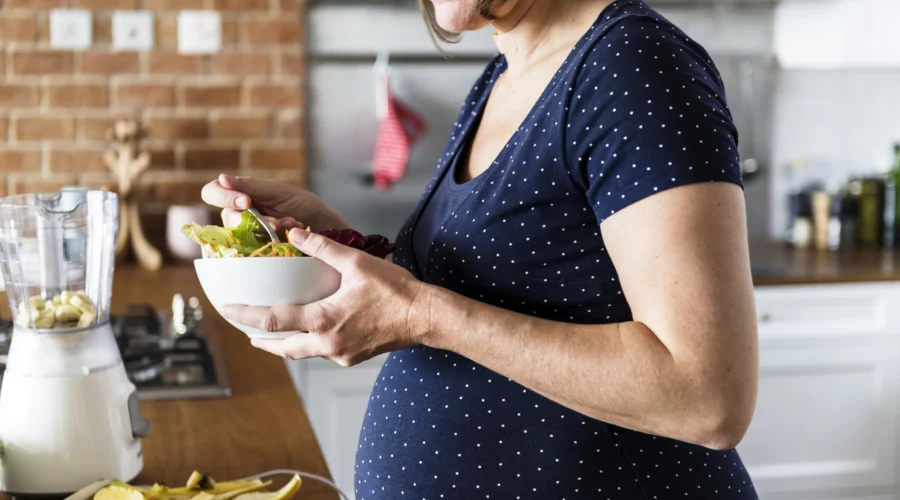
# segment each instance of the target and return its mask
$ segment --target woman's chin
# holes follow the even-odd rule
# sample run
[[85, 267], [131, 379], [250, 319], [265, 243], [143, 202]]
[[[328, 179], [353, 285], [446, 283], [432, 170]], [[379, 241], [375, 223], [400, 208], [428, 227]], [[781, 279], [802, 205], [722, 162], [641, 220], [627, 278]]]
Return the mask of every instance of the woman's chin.
[[487, 25], [487, 21], [479, 16], [473, 9], [467, 7], [466, 2], [452, 1], [438, 1], [434, 1], [435, 13], [435, 17], [438, 24], [442, 29], [452, 32], [456, 32], [475, 31]]

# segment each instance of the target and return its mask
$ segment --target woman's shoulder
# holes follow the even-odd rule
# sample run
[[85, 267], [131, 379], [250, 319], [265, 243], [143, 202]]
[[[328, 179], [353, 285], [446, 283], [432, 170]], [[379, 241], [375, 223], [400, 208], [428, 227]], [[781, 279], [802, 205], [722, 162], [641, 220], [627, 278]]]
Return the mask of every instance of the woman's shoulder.
[[646, 83], [654, 81], [700, 80], [710, 86], [722, 89], [724, 85], [720, 75], [709, 53], [698, 43], [674, 24], [642, 1], [626, 0], [620, 6], [602, 14], [586, 36], [570, 63], [572, 84], [591, 82], [595, 85], [601, 79], [614, 86], [624, 86], [640, 81]]
[[666, 189], [694, 182], [725, 181], [740, 184], [740, 172], [737, 151], [738, 134], [728, 108], [723, 82], [709, 54], [687, 35], [651, 8], [617, 9], [618, 16], [600, 20], [582, 46], [569, 74], [564, 134], [568, 170], [588, 194], [600, 222], [629, 204]]

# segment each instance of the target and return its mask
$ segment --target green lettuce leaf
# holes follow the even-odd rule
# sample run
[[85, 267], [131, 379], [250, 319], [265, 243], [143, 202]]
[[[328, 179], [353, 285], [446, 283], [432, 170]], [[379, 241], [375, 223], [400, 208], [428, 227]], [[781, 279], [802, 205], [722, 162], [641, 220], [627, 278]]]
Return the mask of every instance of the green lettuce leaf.
[[211, 254], [217, 257], [232, 257], [251, 253], [256, 249], [245, 245], [233, 235], [233, 229], [229, 229], [217, 226], [201, 226], [195, 223], [183, 226], [182, 231], [188, 238], [201, 246], [204, 250], [204, 254]]
[[[247, 256], [266, 245], [267, 241], [262, 240], [258, 235], [261, 228], [253, 215], [245, 211], [238, 226], [233, 228], [226, 228], [218, 226], [201, 226], [195, 223], [184, 225], [181, 232], [204, 249], [204, 256], [212, 256], [220, 258]], [[298, 257], [303, 255], [292, 243], [281, 243], [263, 251], [265, 255], [275, 250], [279, 256]]]
[[237, 227], [231, 229], [231, 233], [234, 238], [239, 241], [242, 245], [255, 250], [263, 246], [266, 243], [262, 241], [256, 236], [261, 230], [260, 225], [254, 216], [248, 210], [241, 213], [241, 221]]

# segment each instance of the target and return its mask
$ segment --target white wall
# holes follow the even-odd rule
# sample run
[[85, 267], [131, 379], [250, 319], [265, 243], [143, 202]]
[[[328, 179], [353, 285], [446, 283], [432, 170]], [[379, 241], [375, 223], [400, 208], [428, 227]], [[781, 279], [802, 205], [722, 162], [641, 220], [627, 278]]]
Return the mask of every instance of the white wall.
[[795, 157], [806, 157], [809, 166], [808, 171], [810, 176], [843, 181], [853, 174], [872, 174], [879, 164], [889, 160], [892, 143], [900, 140], [900, 69], [889, 70], [782, 71], [778, 76], [775, 109], [772, 158], [777, 171], [771, 179], [772, 213], [770, 231], [773, 236], [783, 234], [786, 222], [786, 194], [790, 187], [786, 165]]

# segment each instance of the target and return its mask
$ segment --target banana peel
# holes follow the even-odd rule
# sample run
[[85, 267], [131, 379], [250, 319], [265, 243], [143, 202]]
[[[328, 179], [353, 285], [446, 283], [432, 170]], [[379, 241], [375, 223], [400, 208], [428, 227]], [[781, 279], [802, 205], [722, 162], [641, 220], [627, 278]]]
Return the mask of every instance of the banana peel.
[[255, 492], [243, 494], [239, 497], [239, 500], [289, 500], [294, 497], [299, 490], [302, 484], [302, 480], [299, 475], [294, 475], [294, 477], [284, 486], [276, 492]]
[[186, 484], [186, 488], [190, 490], [200, 489], [201, 490], [206, 490], [213, 489], [217, 483], [208, 475], [195, 470], [193, 471]]
[[93, 500], [279, 500], [288, 500], [296, 494], [302, 483], [300, 477], [296, 476], [277, 492], [269, 492], [263, 491], [271, 485], [272, 481], [264, 481], [257, 479], [250, 481], [241, 480], [237, 481], [216, 482], [206, 474], [194, 471], [187, 481], [186, 486], [171, 488], [161, 484], [155, 484], [150, 488], [141, 488], [117, 480], [109, 481], [108, 485], [98, 490], [93, 496]]
[[252, 482], [255, 484], [223, 493], [218, 494], [214, 496], [214, 500], [230, 500], [248, 493], [253, 493], [264, 489], [271, 485], [272, 481], [263, 482], [258, 479]]
[[169, 490], [166, 486], [158, 484], [154, 484], [153, 486], [145, 496], [147, 500], [169, 500]]

